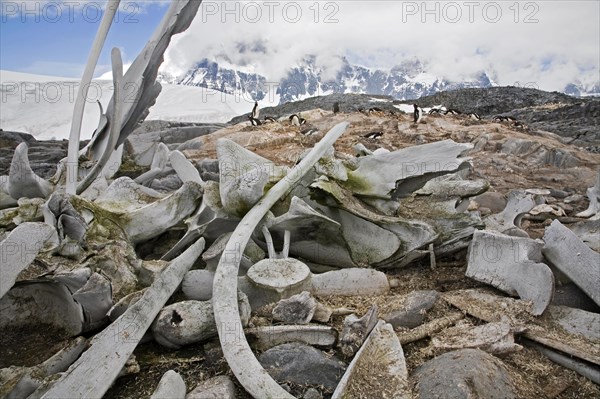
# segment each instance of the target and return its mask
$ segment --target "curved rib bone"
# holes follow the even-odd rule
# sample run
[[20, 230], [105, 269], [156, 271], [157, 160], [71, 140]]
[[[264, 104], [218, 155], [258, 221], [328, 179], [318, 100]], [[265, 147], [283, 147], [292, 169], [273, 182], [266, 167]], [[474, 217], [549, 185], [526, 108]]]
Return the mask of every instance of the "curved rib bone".
[[282, 196], [304, 176], [346, 130], [348, 123], [344, 122], [335, 126], [287, 176], [270, 189], [262, 199], [249, 211], [238, 225], [224, 251], [229, 256], [222, 256], [216, 271], [213, 287], [213, 299], [214, 313], [220, 340], [224, 355], [231, 369], [242, 386], [254, 397], [264, 397], [293, 398], [290, 394], [277, 384], [268, 374], [260, 364], [252, 352], [245, 337], [239, 315], [237, 296], [237, 278], [242, 252], [258, 224], [278, 199]]

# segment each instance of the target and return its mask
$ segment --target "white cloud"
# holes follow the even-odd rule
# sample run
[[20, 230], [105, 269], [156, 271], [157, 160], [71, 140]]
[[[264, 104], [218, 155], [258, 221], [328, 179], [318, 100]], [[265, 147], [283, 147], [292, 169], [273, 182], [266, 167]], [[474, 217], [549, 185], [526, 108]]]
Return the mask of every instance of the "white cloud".
[[348, 56], [351, 61], [371, 67], [391, 68], [404, 60], [418, 58], [426, 62], [430, 72], [453, 79], [468, 77], [482, 70], [495, 71], [499, 83], [504, 85], [531, 82], [546, 90], [561, 90], [565, 84], [578, 79], [582, 81], [598, 81], [600, 52], [600, 1], [481, 2], [445, 1], [441, 2], [383, 1], [360, 1], [326, 2], [228, 2], [204, 1], [195, 20], [186, 32], [175, 37], [167, 52], [165, 71], [180, 74], [202, 58], [226, 60], [235, 64], [251, 65], [274, 81], [285, 75], [289, 67], [295, 65], [308, 54], [315, 54], [319, 63], [331, 72], [340, 67], [340, 56]]

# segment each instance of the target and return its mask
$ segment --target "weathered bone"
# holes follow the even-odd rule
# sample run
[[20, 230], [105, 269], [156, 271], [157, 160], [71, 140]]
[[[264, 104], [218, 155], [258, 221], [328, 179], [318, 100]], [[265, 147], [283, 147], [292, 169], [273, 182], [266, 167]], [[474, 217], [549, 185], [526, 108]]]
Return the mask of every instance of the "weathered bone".
[[137, 177], [134, 181], [139, 184], [144, 185], [149, 185], [155, 177], [161, 173], [166, 167], [169, 155], [169, 150], [167, 146], [163, 143], [159, 143], [155, 152], [150, 169], [149, 171]]
[[7, 191], [13, 199], [17, 200], [22, 197], [31, 198], [47, 198], [53, 190], [53, 186], [47, 181], [36, 174], [31, 168], [28, 157], [28, 145], [24, 142], [17, 146], [14, 153], [10, 167]]
[[7, 238], [0, 243], [0, 298], [2, 298], [14, 284], [19, 273], [30, 265], [36, 257], [40, 251], [46, 251], [57, 247], [59, 242], [57, 232], [54, 227], [44, 223], [33, 223], [23, 223], [9, 233]]
[[120, 0], [112, 0], [107, 7], [94, 41], [79, 87], [74, 108], [69, 140], [66, 168], [67, 173], [66, 180], [66, 194], [75, 194], [77, 185], [78, 158], [81, 129], [83, 118], [83, 113], [85, 106], [88, 92], [95, 68], [110, 27], [119, 8]]
[[314, 346], [330, 347], [334, 345], [337, 339], [337, 331], [333, 328], [328, 326], [306, 325], [283, 325], [277, 326], [258, 327], [245, 330], [245, 334], [251, 337], [252, 346], [262, 351], [266, 350], [281, 344], [291, 342], [299, 342]]
[[551, 302], [554, 291], [554, 275], [548, 266], [542, 263], [541, 248], [542, 244], [531, 239], [519, 237], [512, 237], [489, 231], [476, 231], [469, 249], [466, 276], [492, 285], [512, 295], [518, 294], [522, 299], [533, 301], [533, 315], [541, 315]]
[[598, 170], [597, 178], [594, 186], [587, 189], [587, 194], [590, 202], [587, 210], [586, 210], [575, 215], [578, 217], [590, 217], [593, 219], [600, 219], [600, 170]]
[[[408, 372], [402, 347], [391, 325], [383, 321], [379, 321], [351, 362], [333, 394], [332, 399], [361, 396], [374, 397], [379, 396], [384, 397], [408, 399], [412, 398], [408, 382]], [[364, 379], [364, 375], [371, 374], [374, 368], [378, 368], [372, 379]], [[353, 391], [360, 388], [360, 394]], [[361, 380], [355, 383], [354, 379]], [[368, 382], [373, 383], [370, 387]]]
[[111, 54], [114, 93], [113, 98], [111, 103], [112, 107], [111, 117], [113, 123], [110, 123], [107, 142], [102, 154], [100, 158], [77, 187], [76, 193], [80, 194], [86, 190], [92, 182], [104, 168], [114, 152], [120, 131], [120, 122], [122, 118], [122, 113], [125, 106], [125, 101], [123, 81], [123, 64], [119, 48], [113, 48]]
[[203, 238], [194, 244], [179, 257], [170, 263], [168, 267], [144, 294], [140, 300], [128, 308], [126, 312], [93, 339], [90, 347], [54, 384], [42, 397], [47, 398], [65, 397], [72, 398], [102, 397], [111, 385], [160, 310], [179, 285], [183, 277], [203, 251], [205, 243]]
[[392, 197], [392, 191], [397, 196], [404, 197], [421, 187], [431, 178], [437, 176], [454, 172], [459, 169], [464, 162], [468, 162], [469, 158], [461, 158], [462, 154], [474, 146], [470, 144], [462, 144], [456, 143], [451, 140], [437, 142], [413, 147], [384, 154], [361, 157], [355, 160], [356, 169], [348, 172], [348, 181], [342, 183], [353, 190], [354, 194], [388, 199]]
[[568, 277], [588, 295], [596, 304], [600, 305], [600, 254], [591, 249], [578, 237], [573, 232], [563, 225], [558, 220], [554, 220], [551, 225], [547, 228], [544, 237], [545, 244], [542, 250], [544, 255], [548, 260], [552, 264]]
[[222, 256], [215, 275], [213, 287], [213, 301], [215, 312], [215, 318], [224, 355], [231, 369], [244, 388], [252, 395], [256, 397], [269, 397], [292, 398], [292, 396], [275, 382], [262, 367], [252, 352], [242, 331], [237, 303], [237, 277], [240, 259], [244, 248], [257, 225], [279, 198], [295, 185], [347, 128], [348, 123], [342, 123], [335, 126], [294, 169], [289, 177], [278, 182], [244, 217], [234, 232], [224, 252], [235, 256]]
[[179, 151], [175, 150], [170, 154], [169, 159], [173, 168], [182, 181], [183, 182], [192, 181], [203, 186], [204, 182], [200, 176], [199, 172], [193, 164], [186, 158], [184, 154]]

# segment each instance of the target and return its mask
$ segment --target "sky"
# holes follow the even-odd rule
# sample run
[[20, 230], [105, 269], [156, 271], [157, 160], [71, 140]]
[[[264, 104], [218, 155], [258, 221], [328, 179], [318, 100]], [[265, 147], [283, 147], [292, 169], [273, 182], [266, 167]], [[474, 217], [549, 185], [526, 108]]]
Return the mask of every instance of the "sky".
[[[500, 85], [525, 85], [548, 90], [562, 90], [568, 83], [580, 81], [588, 85], [600, 82], [600, 1], [371, 1], [365, 0], [309, 1], [204, 1], [189, 30], [175, 37], [165, 56], [164, 72], [182, 74], [196, 62], [204, 58], [234, 65], [266, 75], [271, 82], [283, 77], [289, 67], [296, 65], [309, 54], [315, 55], [319, 66], [332, 77], [338, 69], [343, 57], [354, 63], [373, 68], [388, 69], [406, 60], [418, 59], [424, 62], [428, 72], [453, 80], [462, 80], [486, 70]], [[80, 77], [97, 29], [104, 2], [87, 0], [61, 1], [14, 1], [0, 0], [2, 24], [0, 30], [0, 69], [56, 76]], [[96, 72], [97, 77], [109, 70], [109, 50], [115, 46], [121, 49], [125, 63], [131, 62], [143, 47], [166, 10], [166, 1], [123, 1], [118, 18], [113, 25]]]

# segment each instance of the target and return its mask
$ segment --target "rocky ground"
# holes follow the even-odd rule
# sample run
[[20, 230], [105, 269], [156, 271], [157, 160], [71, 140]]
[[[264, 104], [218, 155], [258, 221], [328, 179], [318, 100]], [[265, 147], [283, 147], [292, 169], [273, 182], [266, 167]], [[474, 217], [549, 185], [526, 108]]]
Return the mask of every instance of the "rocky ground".
[[[284, 118], [278, 122], [253, 127], [241, 117], [226, 125], [188, 125], [154, 121], [143, 125], [127, 142], [120, 176], [136, 177], [149, 170], [157, 144], [162, 141], [172, 150], [179, 149], [191, 161], [205, 181], [218, 181], [217, 139], [226, 138], [279, 165], [292, 166], [334, 126], [345, 120], [351, 124], [334, 146], [336, 158], [349, 160], [357, 156], [357, 146], [372, 151], [383, 149], [391, 151], [449, 139], [475, 146], [468, 152], [472, 165], [467, 176], [469, 180], [484, 179], [490, 183], [486, 193], [472, 198], [463, 204], [483, 217], [501, 213], [513, 190], [533, 190], [558, 212], [526, 213], [518, 226], [533, 239], [543, 238], [547, 227], [556, 219], [569, 227], [586, 219], [575, 216], [590, 206], [586, 190], [593, 186], [600, 171], [600, 156], [582, 147], [598, 144], [598, 101], [576, 99], [556, 93], [540, 93], [534, 90], [488, 89], [483, 96], [476, 89], [438, 95], [417, 101], [421, 106], [442, 105], [488, 116], [487, 120], [475, 121], [460, 115], [434, 115], [425, 117], [418, 126], [412, 123], [412, 115], [400, 112], [389, 99], [372, 96], [345, 95], [322, 97], [262, 110], [262, 114]], [[402, 320], [393, 323], [403, 349], [409, 377], [409, 391], [417, 395], [417, 382], [427, 380], [429, 366], [443, 370], [448, 364], [425, 364], [445, 353], [456, 353], [435, 345], [436, 338], [443, 340], [452, 325], [472, 330], [491, 321], [458, 305], [451, 297], [460, 290], [481, 289], [504, 298], [506, 294], [466, 275], [468, 260], [466, 247], [438, 257], [433, 269], [428, 255], [403, 267], [388, 266], [383, 270], [392, 289], [384, 294], [355, 296], [315, 295], [315, 300], [333, 312], [328, 321], [318, 324], [332, 327], [342, 336], [348, 312], [363, 318], [376, 306], [376, 314], [392, 323], [392, 314], [402, 311]], [[551, 361], [532, 346], [524, 335], [515, 333], [515, 342], [523, 347], [487, 358], [482, 351], [454, 354], [469, 365], [488, 365], [498, 386], [506, 380], [511, 392], [501, 392], [499, 397], [538, 398], [583, 398], [600, 397], [600, 387], [581, 375]], [[250, 397], [237, 382], [223, 357], [218, 339], [210, 338], [176, 349], [168, 349], [154, 341], [140, 344], [134, 353], [138, 368], [118, 379], [104, 397], [111, 398], [150, 397], [166, 370], [175, 370], [182, 376], [189, 392], [206, 380], [219, 375], [230, 375], [235, 384], [235, 397]], [[306, 354], [292, 361], [286, 375], [270, 369], [294, 396], [308, 398], [330, 397], [333, 390], [329, 385], [331, 377], [337, 382], [349, 362], [341, 345], [323, 345], [322, 358], [315, 360]], [[68, 339], [59, 332], [26, 329], [18, 330], [4, 328], [0, 335], [2, 367], [36, 365], [51, 355]], [[10, 153], [23, 140], [30, 144], [31, 167], [41, 176], [49, 178], [54, 172], [55, 161], [66, 155], [66, 142], [42, 143], [27, 135], [1, 131], [0, 176], [8, 173]], [[181, 236], [183, 231], [176, 229], [136, 247], [136, 255], [145, 261], [158, 260]], [[573, 306], [574, 297], [579, 298], [579, 307], [597, 314], [600, 308], [570, 283], [556, 287], [553, 304]], [[286, 324], [274, 318], [274, 303], [252, 311], [249, 328]], [[386, 386], [371, 386], [369, 381], [355, 380], [351, 397], [385, 397]], [[158, 177], [150, 186], [163, 191], [176, 190], [183, 184], [171, 169]], [[491, 122], [489, 116], [503, 113], [527, 122], [528, 128], [517, 128], [511, 123]], [[446, 321], [451, 318], [452, 322], [418, 339], [407, 338], [420, 327]], [[398, 212], [401, 217], [418, 218], [421, 210], [409, 197]], [[488, 382], [475, 379], [471, 392], [493, 394]], [[308, 126], [292, 126], [285, 116], [301, 112]], [[188, 297], [179, 289], [167, 304], [174, 304]], [[435, 386], [421, 391], [421, 397], [435, 397]], [[269, 363], [266, 349], [254, 352], [265, 364]], [[318, 134], [306, 136], [300, 132], [308, 128], [319, 130]], [[331, 111], [334, 102], [339, 102], [341, 112], [334, 115]], [[382, 134], [378, 140], [364, 137], [374, 131]], [[383, 112], [359, 113], [372, 107], [382, 108]], [[305, 370], [322, 364], [315, 376]], [[565, 138], [579, 135], [576, 143], [568, 144]], [[416, 294], [418, 306], [407, 305]], [[192, 269], [201, 269], [207, 265], [199, 261]], [[378, 362], [370, 366], [375, 379]], [[43, 261], [33, 265], [44, 270]]]

